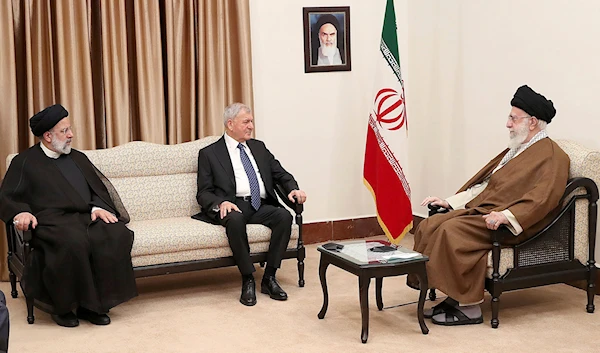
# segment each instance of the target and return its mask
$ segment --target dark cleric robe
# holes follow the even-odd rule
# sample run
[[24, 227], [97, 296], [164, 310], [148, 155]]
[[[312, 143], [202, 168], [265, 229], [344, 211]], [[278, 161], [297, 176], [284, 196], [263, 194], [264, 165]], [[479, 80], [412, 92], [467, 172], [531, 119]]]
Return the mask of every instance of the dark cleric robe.
[[[69, 155], [62, 155], [57, 159], [48, 157], [38, 143], [13, 159], [0, 188], [0, 219], [8, 224], [20, 212], [30, 212], [37, 218], [38, 224], [33, 233], [31, 244], [33, 249], [26, 265], [21, 285], [26, 296], [35, 299], [35, 305], [46, 312], [64, 314], [80, 306], [99, 313], [106, 313], [111, 308], [136, 296], [137, 292], [131, 259], [131, 251], [133, 243], [133, 232], [124, 225], [130, 220], [113, 187], [83, 153], [73, 149]], [[101, 220], [91, 221], [91, 211], [94, 206], [102, 208], [116, 215], [119, 221], [111, 224]], [[112, 192], [108, 190], [103, 181], [107, 182]]]

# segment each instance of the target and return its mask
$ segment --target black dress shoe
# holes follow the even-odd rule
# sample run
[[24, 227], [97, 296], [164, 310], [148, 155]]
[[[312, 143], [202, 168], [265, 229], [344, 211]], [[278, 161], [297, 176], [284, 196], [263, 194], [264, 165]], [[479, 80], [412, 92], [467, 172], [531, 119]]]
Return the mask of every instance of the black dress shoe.
[[269, 294], [270, 298], [277, 300], [281, 300], [282, 301], [287, 300], [287, 294], [280, 286], [274, 276], [263, 277], [261, 284], [261, 293]]
[[106, 314], [100, 314], [87, 309], [80, 306], [77, 310], [77, 318], [88, 321], [93, 324], [98, 325], [107, 325], [111, 323], [109, 316]]
[[59, 315], [55, 314], [52, 314], [51, 317], [58, 325], [65, 327], [75, 327], [79, 325], [79, 322], [76, 316], [73, 312], [69, 312], [66, 314]]
[[255, 282], [254, 278], [248, 278], [250, 279], [245, 279], [243, 280], [242, 289], [240, 300], [240, 302], [244, 305], [248, 306], [252, 306], [256, 304], [255, 283]]

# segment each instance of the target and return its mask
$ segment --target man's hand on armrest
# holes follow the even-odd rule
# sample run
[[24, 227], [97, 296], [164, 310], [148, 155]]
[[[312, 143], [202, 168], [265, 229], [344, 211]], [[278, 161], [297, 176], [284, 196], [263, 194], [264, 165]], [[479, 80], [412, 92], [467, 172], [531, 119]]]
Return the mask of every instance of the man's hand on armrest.
[[435, 206], [439, 206], [447, 209], [450, 210], [452, 209], [448, 202], [437, 197], [428, 196], [428, 197], [423, 200], [421, 204], [421, 206], [425, 206], [429, 204], [431, 204]]
[[301, 190], [292, 190], [288, 195], [288, 199], [292, 202], [296, 202], [294, 198], [295, 196], [299, 204], [303, 204], [306, 201], [307, 197], [305, 192]]
[[38, 223], [36, 217], [32, 214], [28, 212], [22, 212], [18, 214], [13, 218], [13, 224], [15, 228], [21, 231], [25, 231], [29, 229], [29, 225], [31, 224], [31, 229], [35, 229]]
[[481, 216], [484, 218], [487, 228], [491, 230], [496, 230], [503, 224], [509, 225], [509, 222], [506, 216], [501, 212], [496, 212], [494, 211], [490, 213], [491, 214]]
[[95, 222], [98, 218], [102, 219], [105, 223], [117, 223], [118, 221], [117, 217], [113, 214], [101, 208], [97, 207], [93, 207], [92, 209], [91, 216], [91, 220]]

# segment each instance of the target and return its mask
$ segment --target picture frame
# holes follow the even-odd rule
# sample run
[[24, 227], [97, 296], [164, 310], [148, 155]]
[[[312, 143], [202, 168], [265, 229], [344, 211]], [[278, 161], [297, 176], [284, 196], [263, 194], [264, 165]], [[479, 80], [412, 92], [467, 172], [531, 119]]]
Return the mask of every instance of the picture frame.
[[303, 7], [304, 46], [304, 53], [305, 73], [339, 71], [351, 71], [350, 24], [350, 9], [348, 5], [344, 7]]

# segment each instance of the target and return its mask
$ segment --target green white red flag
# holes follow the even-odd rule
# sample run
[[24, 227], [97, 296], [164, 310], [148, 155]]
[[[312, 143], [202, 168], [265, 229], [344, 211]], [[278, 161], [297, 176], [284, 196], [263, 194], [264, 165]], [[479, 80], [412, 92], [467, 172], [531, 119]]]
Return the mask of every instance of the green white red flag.
[[393, 0], [387, 0], [380, 47], [380, 58], [378, 63], [373, 94], [373, 106], [369, 117], [364, 166], [364, 183], [373, 195], [376, 205], [378, 221], [391, 243], [397, 244], [412, 229], [413, 223], [412, 209], [410, 199], [410, 188], [401, 165], [406, 165], [408, 157], [408, 129], [403, 81], [400, 66], [395, 14]]

